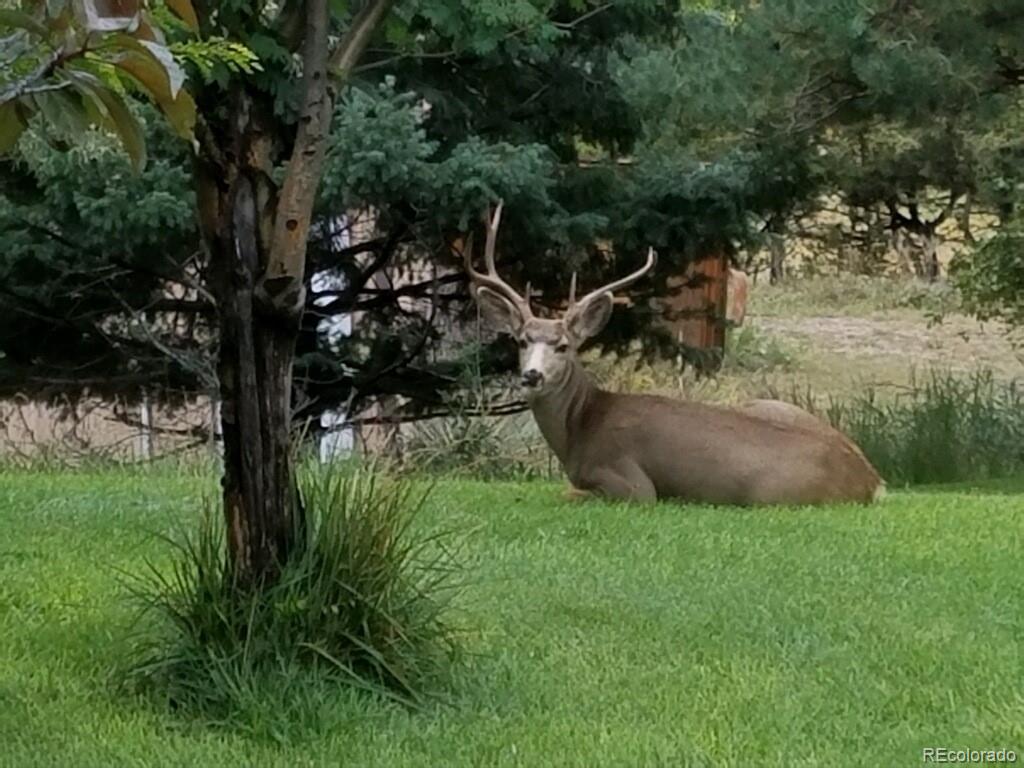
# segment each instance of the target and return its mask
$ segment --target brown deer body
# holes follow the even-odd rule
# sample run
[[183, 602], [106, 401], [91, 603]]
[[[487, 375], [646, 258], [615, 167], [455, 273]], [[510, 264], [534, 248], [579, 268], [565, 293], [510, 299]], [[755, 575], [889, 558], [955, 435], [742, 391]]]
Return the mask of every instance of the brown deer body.
[[778, 401], [762, 400], [734, 409], [649, 395], [611, 393], [598, 388], [575, 357], [579, 344], [600, 332], [610, 317], [614, 291], [636, 281], [654, 267], [653, 250], [642, 269], [576, 301], [574, 275], [568, 310], [562, 319], [534, 318], [528, 302], [496, 275], [494, 248], [501, 210], [500, 204], [488, 227], [486, 275], [473, 270], [468, 241], [465, 254], [474, 295], [486, 319], [499, 330], [513, 335], [519, 341], [522, 382], [539, 429], [577, 489], [617, 499], [648, 500], [671, 498], [718, 504], [814, 504], [838, 502], [871, 502], [883, 493], [884, 483], [860, 450], [844, 435], [798, 407]]

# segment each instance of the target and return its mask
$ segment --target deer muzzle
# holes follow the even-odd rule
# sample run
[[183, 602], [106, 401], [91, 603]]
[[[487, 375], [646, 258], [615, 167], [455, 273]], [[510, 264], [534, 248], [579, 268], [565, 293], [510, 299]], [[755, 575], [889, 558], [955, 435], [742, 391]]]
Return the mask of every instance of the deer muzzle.
[[544, 376], [539, 370], [531, 368], [522, 372], [521, 379], [522, 385], [527, 388], [538, 388], [543, 382]]

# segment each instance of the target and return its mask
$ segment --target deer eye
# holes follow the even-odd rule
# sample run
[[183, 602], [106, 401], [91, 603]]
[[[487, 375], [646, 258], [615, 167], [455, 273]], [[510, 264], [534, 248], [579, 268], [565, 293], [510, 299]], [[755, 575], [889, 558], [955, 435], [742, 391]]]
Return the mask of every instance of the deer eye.
[[524, 339], [520, 339], [519, 342], [519, 348], [523, 350], [527, 349], [528, 346], [528, 342]]
[[555, 347], [555, 351], [559, 353], [565, 353], [568, 349], [568, 343], [564, 343], [559, 344]]

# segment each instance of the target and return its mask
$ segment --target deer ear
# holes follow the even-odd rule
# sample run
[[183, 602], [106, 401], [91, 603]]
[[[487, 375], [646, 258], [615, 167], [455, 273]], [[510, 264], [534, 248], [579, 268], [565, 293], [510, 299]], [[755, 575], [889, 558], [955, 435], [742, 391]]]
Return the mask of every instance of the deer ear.
[[580, 341], [596, 336], [605, 326], [611, 317], [613, 302], [613, 297], [611, 293], [603, 293], [571, 311], [565, 322], [570, 333]]
[[513, 335], [517, 335], [521, 329], [523, 322], [519, 309], [510, 301], [496, 292], [485, 287], [481, 287], [476, 290], [476, 300], [485, 321], [496, 331]]

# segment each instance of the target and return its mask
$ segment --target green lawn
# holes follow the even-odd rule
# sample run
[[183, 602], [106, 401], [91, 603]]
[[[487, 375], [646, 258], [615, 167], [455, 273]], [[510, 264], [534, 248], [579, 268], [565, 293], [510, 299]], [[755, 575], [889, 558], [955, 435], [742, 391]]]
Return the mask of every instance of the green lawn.
[[457, 676], [452, 704], [414, 713], [346, 690], [324, 699], [319, 726], [295, 730], [281, 742], [179, 718], [118, 690], [112, 681], [127, 652], [129, 618], [117, 570], [134, 569], [160, 549], [147, 533], [197, 515], [201, 497], [215, 491], [207, 481], [156, 472], [0, 474], [0, 766], [78, 768], [117, 766], [744, 766], [907, 766], [920, 764], [922, 746], [1012, 748], [1024, 756], [1024, 500], [1012, 486], [892, 494], [882, 507], [758, 510], [563, 504], [555, 484], [441, 482], [426, 517], [447, 527], [472, 528], [467, 554], [472, 576], [458, 619], [472, 660]]

